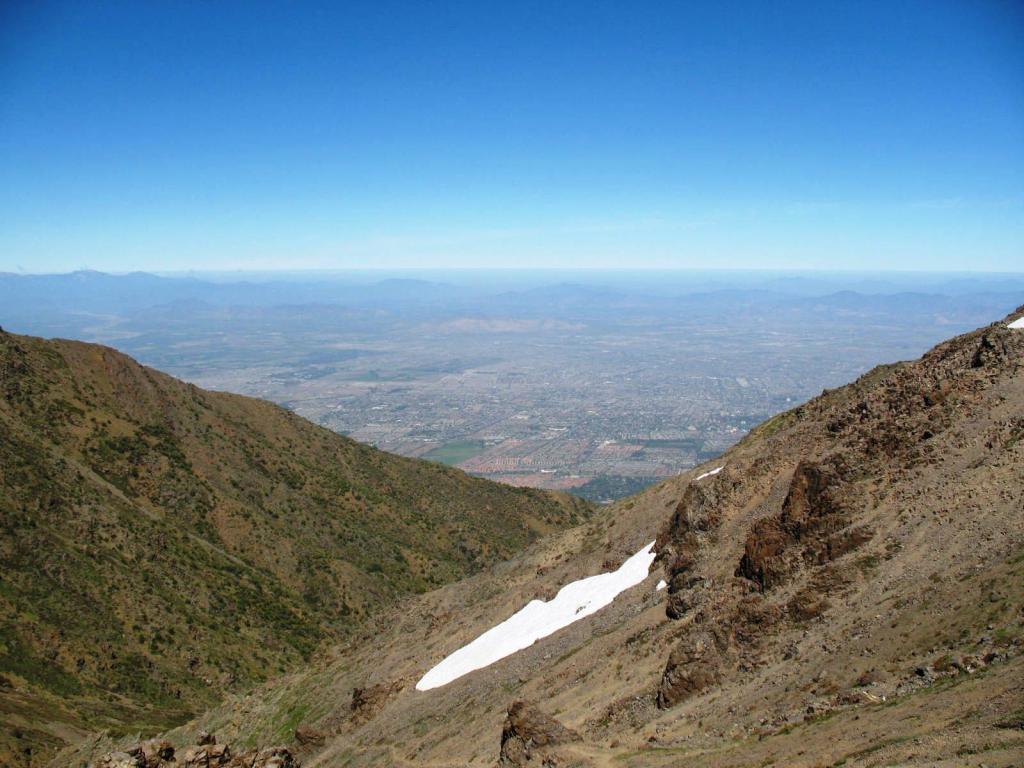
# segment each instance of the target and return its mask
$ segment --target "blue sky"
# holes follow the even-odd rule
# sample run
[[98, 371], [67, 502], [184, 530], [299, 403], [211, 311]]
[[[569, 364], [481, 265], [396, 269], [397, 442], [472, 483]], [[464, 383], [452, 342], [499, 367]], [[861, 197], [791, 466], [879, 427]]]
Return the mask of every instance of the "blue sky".
[[1017, 2], [557, 2], [104, 2], [6, 2], [0, 11], [0, 269], [13, 271], [423, 267], [968, 269], [1019, 271], [1024, 245], [1024, 4]]

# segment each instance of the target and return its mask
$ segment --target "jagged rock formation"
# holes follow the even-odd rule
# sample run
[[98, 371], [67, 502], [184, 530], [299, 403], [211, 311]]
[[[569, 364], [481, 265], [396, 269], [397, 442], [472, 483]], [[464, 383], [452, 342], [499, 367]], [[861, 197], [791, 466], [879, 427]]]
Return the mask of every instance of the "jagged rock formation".
[[509, 707], [502, 731], [499, 761], [500, 766], [526, 766], [543, 761], [545, 765], [552, 764], [552, 758], [543, 756], [547, 748], [582, 740], [580, 735], [574, 731], [565, 727], [554, 718], [534, 706], [522, 701], [516, 701]]
[[691, 632], [675, 647], [670, 655], [658, 692], [658, 706], [669, 707], [688, 697], [701, 692], [718, 683], [722, 676], [723, 654], [728, 648], [728, 637], [714, 631]]
[[763, 591], [782, 584], [791, 572], [803, 561], [821, 564], [844, 554], [870, 538], [870, 532], [862, 530], [837, 533], [849, 523], [849, 517], [843, 510], [844, 481], [840, 463], [833, 458], [828, 463], [802, 462], [796, 467], [780, 515], [760, 519], [751, 529], [736, 574], [756, 582]]
[[103, 755], [91, 764], [89, 768], [299, 768], [299, 763], [286, 747], [275, 747], [234, 751], [228, 745], [209, 742], [182, 749], [179, 757], [177, 751], [169, 741], [153, 740], [138, 744], [123, 751], [116, 751]]
[[[1012, 379], [1021, 371], [1024, 335], [999, 325], [967, 340], [958, 339], [939, 346], [918, 363], [879, 370], [864, 378], [873, 385], [854, 384], [844, 399], [834, 392], [783, 417], [800, 419], [787, 444], [798, 447], [798, 461], [787, 481], [787, 489], [778, 512], [759, 515], [750, 526], [734, 576], [754, 584], [761, 596], [748, 595], [740, 583], [718, 592], [715, 610], [695, 611], [701, 604], [698, 560], [715, 552], [700, 535], [719, 526], [722, 502], [708, 504], [708, 499], [721, 500], [736, 488], [727, 477], [712, 477], [700, 491], [689, 488], [660, 539], [669, 587], [668, 617], [677, 620], [691, 614], [692, 627], [669, 657], [658, 691], [658, 706], [669, 707], [718, 683], [727, 665], [736, 666], [757, 655], [768, 636], [821, 615], [829, 607], [829, 593], [844, 588], [847, 576], [828, 566], [862, 547], [874, 537], [874, 526], [865, 523], [879, 504], [879, 489], [936, 460], [933, 441], [980, 403], [979, 396], [999, 378]], [[764, 450], [752, 469], [778, 478], [780, 454]], [[784, 604], [771, 594], [795, 581]]]

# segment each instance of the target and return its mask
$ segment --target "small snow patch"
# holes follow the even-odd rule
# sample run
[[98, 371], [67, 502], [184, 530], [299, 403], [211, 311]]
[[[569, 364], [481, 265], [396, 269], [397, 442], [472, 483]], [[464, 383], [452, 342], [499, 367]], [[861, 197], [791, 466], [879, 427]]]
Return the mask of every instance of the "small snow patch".
[[701, 480], [707, 477], [715, 475], [724, 469], [724, 466], [719, 466], [719, 467], [704, 473], [695, 478], [694, 482]]
[[1024, 315], [1022, 317], [1008, 324], [1007, 327], [1011, 329], [1024, 329]]
[[664, 580], [660, 580], [656, 586], [656, 591], [660, 591], [666, 588], [668, 583]]
[[417, 690], [424, 691], [442, 686], [470, 672], [480, 669], [529, 646], [535, 642], [599, 610], [612, 602], [618, 594], [646, 580], [655, 556], [653, 541], [624, 562], [618, 570], [589, 577], [568, 584], [550, 601], [533, 600], [510, 618], [485, 632], [474, 640], [451, 654], [424, 675], [415, 686]]

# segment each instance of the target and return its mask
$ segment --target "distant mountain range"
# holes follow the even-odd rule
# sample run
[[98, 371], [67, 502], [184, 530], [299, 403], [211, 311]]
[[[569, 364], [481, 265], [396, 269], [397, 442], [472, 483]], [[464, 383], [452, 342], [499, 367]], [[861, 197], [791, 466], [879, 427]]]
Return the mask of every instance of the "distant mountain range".
[[513, 273], [501, 281], [489, 273], [426, 273], [425, 277], [390, 276], [386, 273], [333, 274], [318, 280], [306, 273], [249, 275], [244, 279], [154, 275], [142, 272], [113, 275], [90, 270], [65, 274], [33, 275], [0, 273], [0, 324], [10, 331], [48, 337], [58, 336], [114, 345], [155, 365], [174, 357], [189, 365], [187, 347], [150, 347], [146, 338], [173, 327], [186, 339], [197, 340], [212, 333], [235, 330], [249, 334], [281, 330], [361, 334], [367, 338], [413, 332], [425, 324], [462, 331], [529, 328], [554, 329], [586, 327], [591, 331], [619, 329], [629, 333], [641, 324], [703, 321], [725, 329], [747, 322], [829, 322], [853, 316], [926, 328], [941, 324], [963, 329], [1015, 307], [1024, 291], [1024, 275], [901, 275], [730, 273], [581, 273], [577, 274]]
[[30, 274], [0, 273], [0, 303], [7, 321], [45, 320], [47, 314], [122, 314], [163, 305], [196, 302], [216, 306], [266, 306], [324, 304], [363, 307], [426, 307], [465, 310], [503, 307], [516, 309], [586, 307], [595, 309], [619, 302], [629, 305], [640, 299], [668, 306], [682, 298], [697, 305], [711, 295], [717, 300], [780, 303], [802, 298], [873, 303], [888, 301], [894, 295], [918, 295], [921, 301], [936, 302], [940, 297], [957, 304], [962, 298], [1024, 292], [1024, 275], [962, 276], [884, 276], [834, 275], [780, 277], [765, 273], [708, 274], [671, 273], [663, 279], [638, 273], [580, 273], [565, 281], [542, 273], [511, 277], [502, 282], [462, 275], [462, 282], [446, 281], [452, 275], [437, 275], [435, 279], [360, 275], [358, 279], [341, 274], [329, 279], [315, 279], [298, 274], [276, 279], [272, 272], [254, 280], [212, 280], [197, 276], [164, 277], [142, 272], [115, 275], [87, 270], [64, 274]]

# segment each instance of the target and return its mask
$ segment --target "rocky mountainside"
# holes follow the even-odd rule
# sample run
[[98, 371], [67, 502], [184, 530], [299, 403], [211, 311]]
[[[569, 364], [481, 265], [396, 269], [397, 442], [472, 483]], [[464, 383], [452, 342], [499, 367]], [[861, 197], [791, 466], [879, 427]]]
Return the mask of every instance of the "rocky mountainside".
[[439, 465], [391, 456], [322, 429], [271, 403], [196, 388], [141, 366], [110, 348], [67, 341], [47, 341], [0, 332], [0, 754], [27, 763], [32, 751], [61, 745], [99, 727], [121, 732], [168, 727], [217, 702], [226, 691], [242, 690], [308, 660], [321, 642], [341, 639], [368, 616], [405, 595], [425, 592], [506, 559], [540, 536], [586, 519], [591, 508], [573, 497], [502, 486]]
[[[627, 766], [1020, 765], [1024, 749], [1024, 331], [1001, 322], [941, 344], [917, 361], [885, 366], [764, 423], [719, 460], [607, 508], [589, 522], [534, 544], [523, 554], [455, 584], [404, 601], [310, 664], [242, 696], [237, 696], [163, 737], [181, 749], [207, 730], [242, 748], [274, 744], [288, 749], [303, 766]], [[415, 683], [434, 665], [535, 598], [549, 600], [566, 583], [613, 568], [656, 538], [657, 558], [646, 581], [620, 594], [610, 605], [514, 654], [435, 689], [418, 691]], [[100, 735], [61, 757], [61, 765], [84, 763], [120, 745]]]

